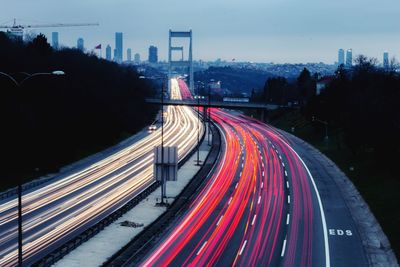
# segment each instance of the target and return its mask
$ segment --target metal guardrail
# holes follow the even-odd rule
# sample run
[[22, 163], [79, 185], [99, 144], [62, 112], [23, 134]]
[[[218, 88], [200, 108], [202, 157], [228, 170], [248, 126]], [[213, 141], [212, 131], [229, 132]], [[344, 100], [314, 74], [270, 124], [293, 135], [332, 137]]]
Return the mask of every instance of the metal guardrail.
[[[131, 200], [124, 205], [123, 206], [106, 217], [78, 235], [57, 248], [32, 265], [32, 266], [37, 267], [45, 267], [53, 265], [56, 262], [63, 258], [63, 257], [94, 236], [107, 226], [119, 218], [138, 204], [149, 195], [153, 192], [160, 186], [160, 182], [154, 182]], [[181, 159], [178, 164], [179, 168], [197, 151], [198, 145], [202, 143], [205, 137], [205, 131], [201, 139], [199, 144]]]
[[105, 262], [102, 266], [128, 266], [135, 265], [139, 259], [151, 249], [155, 242], [178, 215], [185, 211], [193, 198], [197, 195], [196, 192], [200, 190], [204, 185], [210, 172], [215, 165], [216, 160], [220, 157], [220, 150], [221, 144], [220, 135], [214, 124], [213, 126], [213, 141], [211, 149], [206, 159], [205, 159], [203, 167], [197, 172], [195, 176], [176, 198], [172, 205], [155, 221], [146, 227], [134, 238], [118, 252]]

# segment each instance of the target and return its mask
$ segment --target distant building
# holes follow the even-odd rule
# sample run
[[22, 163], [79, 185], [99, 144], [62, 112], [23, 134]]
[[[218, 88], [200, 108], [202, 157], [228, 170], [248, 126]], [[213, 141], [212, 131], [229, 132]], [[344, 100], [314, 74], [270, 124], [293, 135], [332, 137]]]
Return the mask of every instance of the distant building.
[[116, 52], [115, 57], [115, 61], [119, 63], [122, 63], [123, 59], [123, 33], [121, 32], [116, 32], [115, 35], [115, 46]]
[[130, 61], [128, 62], [132, 61], [132, 52], [130, 48], [128, 48], [127, 51], [127, 61]]
[[57, 49], [56, 50], [59, 48], [59, 33], [57, 32], [52, 32], [52, 45], [53, 49]]
[[387, 70], [388, 68], [389, 70], [389, 54], [388, 52], [384, 52], [383, 55], [383, 68]]
[[149, 56], [148, 61], [151, 63], [157, 63], [158, 61], [158, 50], [156, 46], [152, 46], [152, 44], [149, 48]]
[[139, 64], [140, 62], [140, 54], [138, 53], [137, 52], [134, 56], [134, 62], [135, 64]]
[[107, 60], [111, 61], [112, 59], [112, 50], [110, 45], [107, 45], [106, 50], [106, 60]]
[[340, 65], [344, 65], [345, 61], [345, 54], [344, 49], [339, 49], [338, 52], [338, 63], [339, 67]]
[[113, 61], [115, 61], [116, 63], [117, 59], [117, 49], [116, 48], [113, 50], [114, 54]]
[[352, 66], [353, 58], [352, 53], [352, 49], [348, 49], [346, 53], [346, 66], [347, 68], [351, 68]]
[[78, 38], [77, 43], [77, 49], [83, 51], [84, 51], [84, 39], [82, 38]]

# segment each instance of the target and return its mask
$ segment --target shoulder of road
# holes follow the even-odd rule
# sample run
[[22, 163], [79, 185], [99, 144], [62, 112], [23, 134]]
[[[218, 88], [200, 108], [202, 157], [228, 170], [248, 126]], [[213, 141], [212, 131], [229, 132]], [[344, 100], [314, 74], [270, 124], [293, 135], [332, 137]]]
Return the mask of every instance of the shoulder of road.
[[[303, 159], [314, 177], [323, 202], [327, 217], [331, 214], [331, 220], [328, 221], [328, 233], [330, 238], [330, 242], [332, 258], [332, 264], [336, 262], [344, 266], [340, 259], [335, 258], [334, 249], [343, 250], [349, 249], [341, 252], [351, 254], [355, 252], [345, 239], [356, 233], [359, 235], [362, 241], [362, 248], [369, 266], [399, 266], [395, 255], [390, 245], [389, 241], [369, 207], [351, 181], [332, 161], [311, 145], [301, 139], [281, 130], [280, 131], [283, 135], [291, 141], [295, 149]], [[350, 218], [345, 218], [347, 211]], [[341, 203], [340, 198], [344, 199], [344, 203]]]

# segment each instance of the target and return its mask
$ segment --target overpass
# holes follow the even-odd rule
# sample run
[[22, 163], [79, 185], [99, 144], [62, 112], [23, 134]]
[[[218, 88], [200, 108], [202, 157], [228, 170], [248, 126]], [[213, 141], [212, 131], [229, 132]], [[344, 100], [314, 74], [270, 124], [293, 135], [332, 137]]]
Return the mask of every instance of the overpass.
[[147, 98], [145, 102], [152, 104], [168, 105], [181, 106], [195, 106], [212, 107], [221, 108], [238, 109], [242, 108], [251, 109], [274, 110], [282, 106], [275, 104], [252, 103], [250, 102], [215, 101], [209, 101], [206, 99], [195, 99], [177, 100], [167, 99], [151, 98]]

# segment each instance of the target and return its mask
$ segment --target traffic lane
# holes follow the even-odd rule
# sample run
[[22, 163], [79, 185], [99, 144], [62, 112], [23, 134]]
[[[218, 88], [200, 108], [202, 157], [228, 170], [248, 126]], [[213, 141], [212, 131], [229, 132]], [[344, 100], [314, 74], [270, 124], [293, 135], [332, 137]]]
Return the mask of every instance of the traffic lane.
[[295, 152], [291, 149], [289, 144], [277, 133], [267, 125], [255, 122], [253, 126], [263, 131], [265, 136], [282, 159], [282, 163], [285, 170], [285, 176], [288, 181], [289, 197], [288, 201], [290, 205], [290, 224], [287, 237], [286, 249], [284, 257], [284, 266], [291, 266], [296, 263], [302, 266], [325, 266], [329, 260], [329, 253], [326, 257], [326, 250], [329, 246], [326, 241], [326, 236], [323, 225], [323, 218], [320, 211], [318, 199], [307, 170]]
[[331, 173], [327, 171], [326, 166], [327, 162], [323, 158], [314, 155], [316, 153], [310, 153], [310, 149], [305, 145], [289, 135], [286, 137], [292, 141], [293, 146], [305, 161], [315, 179], [317, 185], [324, 205], [328, 230], [329, 242], [332, 266], [368, 266], [368, 263], [361, 238], [356, 225], [347, 206], [340, 189], [334, 180]]

